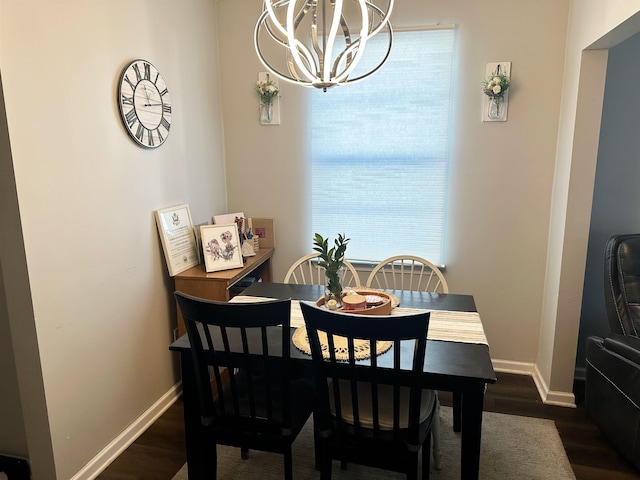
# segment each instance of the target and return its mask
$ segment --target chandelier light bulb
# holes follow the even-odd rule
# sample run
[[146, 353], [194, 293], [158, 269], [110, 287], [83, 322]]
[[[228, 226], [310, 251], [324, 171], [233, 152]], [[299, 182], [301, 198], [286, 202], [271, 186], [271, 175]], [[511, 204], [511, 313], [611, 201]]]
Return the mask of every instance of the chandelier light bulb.
[[[393, 41], [393, 34], [389, 19], [395, 0], [264, 0], [263, 11], [257, 22], [254, 33], [254, 44], [257, 55], [267, 70], [283, 80], [309, 87], [326, 89], [334, 86], [361, 80], [376, 72], [386, 61], [390, 53]], [[386, 52], [379, 62], [365, 72], [352, 75], [365, 53], [365, 47], [369, 39], [384, 30], [388, 40]], [[272, 58], [275, 50], [280, 57], [279, 61]]]

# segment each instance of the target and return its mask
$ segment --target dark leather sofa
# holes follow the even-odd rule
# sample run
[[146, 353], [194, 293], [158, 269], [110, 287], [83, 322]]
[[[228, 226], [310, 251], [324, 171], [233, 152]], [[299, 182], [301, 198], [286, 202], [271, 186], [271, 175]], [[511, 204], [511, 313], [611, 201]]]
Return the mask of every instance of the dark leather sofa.
[[640, 234], [615, 235], [609, 239], [605, 248], [604, 263], [604, 281], [605, 303], [611, 334], [605, 338], [592, 336], [587, 339], [586, 352], [586, 374], [585, 401], [588, 414], [620, 452], [638, 468], [640, 468], [640, 340], [638, 336], [640, 332]]

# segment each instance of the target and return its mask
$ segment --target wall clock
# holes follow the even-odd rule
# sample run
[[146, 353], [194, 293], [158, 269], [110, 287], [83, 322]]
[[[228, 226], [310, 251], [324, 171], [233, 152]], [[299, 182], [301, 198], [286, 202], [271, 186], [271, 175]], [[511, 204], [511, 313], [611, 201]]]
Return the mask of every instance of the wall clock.
[[172, 111], [171, 100], [166, 83], [155, 66], [146, 60], [138, 59], [128, 64], [123, 70], [118, 85], [118, 101], [120, 113], [125, 129], [134, 141], [140, 146], [146, 148], [157, 148], [165, 142], [170, 132]]

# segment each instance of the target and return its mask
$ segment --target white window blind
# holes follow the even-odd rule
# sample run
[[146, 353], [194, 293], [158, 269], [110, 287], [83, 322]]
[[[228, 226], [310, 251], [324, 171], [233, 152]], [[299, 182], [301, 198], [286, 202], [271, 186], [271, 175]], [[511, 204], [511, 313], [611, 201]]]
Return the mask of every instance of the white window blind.
[[[443, 240], [447, 178], [448, 142], [454, 35], [454, 28], [445, 29], [395, 32], [392, 53], [384, 66], [374, 75], [362, 81], [323, 92], [319, 90], [312, 92], [310, 115], [311, 134], [312, 188], [312, 232], [333, 238], [344, 232], [351, 240], [346, 253], [349, 259], [378, 261], [393, 255], [410, 254], [421, 256], [438, 265], [443, 265]], [[366, 49], [385, 48], [385, 39], [375, 37], [367, 43]]]

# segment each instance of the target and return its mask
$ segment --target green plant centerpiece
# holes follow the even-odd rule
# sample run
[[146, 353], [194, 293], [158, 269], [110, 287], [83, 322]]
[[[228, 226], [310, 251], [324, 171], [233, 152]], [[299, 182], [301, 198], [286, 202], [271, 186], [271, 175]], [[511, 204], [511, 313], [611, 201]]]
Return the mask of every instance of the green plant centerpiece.
[[334, 245], [329, 249], [329, 238], [323, 238], [320, 234], [316, 233], [314, 237], [314, 251], [319, 252], [319, 260], [318, 265], [324, 268], [327, 281], [325, 289], [325, 304], [329, 304], [329, 300], [335, 300], [337, 303], [337, 307], [340, 307], [342, 302], [342, 279], [344, 271], [344, 257], [349, 239], [345, 235], [339, 234], [337, 239], [334, 240]]

